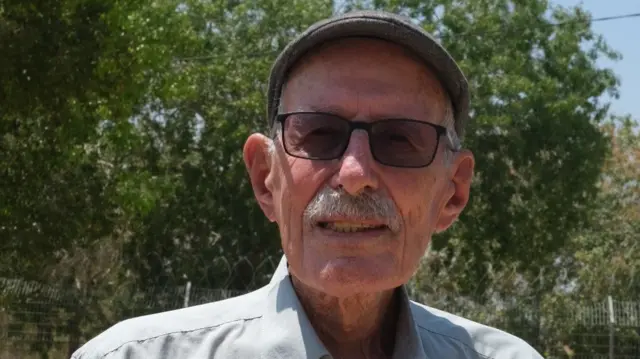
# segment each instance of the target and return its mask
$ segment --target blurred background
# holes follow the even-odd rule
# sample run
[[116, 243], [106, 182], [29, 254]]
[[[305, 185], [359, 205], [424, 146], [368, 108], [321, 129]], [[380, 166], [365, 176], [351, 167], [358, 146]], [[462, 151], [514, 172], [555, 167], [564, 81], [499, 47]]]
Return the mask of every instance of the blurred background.
[[248, 134], [266, 128], [266, 79], [273, 60], [291, 38], [316, 20], [356, 8], [375, 8], [405, 14], [430, 31], [451, 51], [469, 78], [472, 91], [472, 119], [464, 144], [476, 154], [477, 171], [470, 205], [451, 230], [434, 238], [432, 248], [409, 287], [416, 300], [508, 331], [525, 339], [547, 358], [640, 359], [640, 233], [640, 42], [640, 0], [373, 0], [369, 1], [327, 0], [0, 0], [0, 359], [64, 359], [93, 335], [126, 318], [200, 304], [245, 293], [267, 283], [281, 256], [276, 226], [268, 223], [254, 201], [240, 152]]

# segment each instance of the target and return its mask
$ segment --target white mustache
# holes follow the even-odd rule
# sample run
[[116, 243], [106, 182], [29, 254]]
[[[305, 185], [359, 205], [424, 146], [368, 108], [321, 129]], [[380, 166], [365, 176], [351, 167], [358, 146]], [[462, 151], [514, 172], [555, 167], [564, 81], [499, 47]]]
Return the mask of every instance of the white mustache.
[[394, 202], [388, 197], [384, 196], [377, 192], [370, 190], [366, 190], [356, 196], [349, 195], [343, 188], [334, 189], [328, 186], [324, 186], [316, 195], [309, 204], [304, 213], [304, 220], [307, 225], [315, 225], [319, 221], [328, 217], [333, 217], [337, 216], [362, 220], [371, 220], [383, 222], [390, 230], [395, 232], [399, 230], [401, 225], [401, 220]]

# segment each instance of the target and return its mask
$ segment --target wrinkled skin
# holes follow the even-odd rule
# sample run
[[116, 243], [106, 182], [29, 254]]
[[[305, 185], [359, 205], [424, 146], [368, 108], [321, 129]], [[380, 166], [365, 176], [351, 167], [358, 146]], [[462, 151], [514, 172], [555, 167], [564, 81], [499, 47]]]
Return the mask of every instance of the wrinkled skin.
[[[428, 246], [432, 234], [447, 229], [459, 215], [468, 201], [474, 163], [472, 154], [465, 150], [456, 152], [448, 164], [444, 159], [445, 141], [441, 140], [436, 158], [430, 166], [416, 169], [398, 168], [381, 165], [372, 158], [366, 132], [354, 131], [345, 154], [341, 159], [330, 161], [315, 161], [290, 157], [277, 139], [273, 155], [267, 150], [271, 139], [259, 134], [250, 135], [245, 145], [244, 156], [256, 197], [266, 216], [278, 224], [283, 248], [288, 260], [294, 286], [320, 337], [334, 355], [354, 357], [386, 357], [394, 344], [379, 339], [393, 337], [382, 333], [393, 330], [393, 292], [412, 276]], [[345, 39], [328, 44], [306, 56], [290, 73], [282, 98], [282, 111], [317, 111], [332, 112], [350, 120], [369, 121], [385, 118], [408, 118], [439, 124], [443, 122], [446, 106], [444, 90], [432, 72], [403, 49], [393, 44], [371, 39]], [[385, 232], [377, 236], [347, 236], [304, 224], [303, 214], [309, 203], [323, 186], [340, 187], [353, 196], [367, 189], [392, 198], [401, 219], [400, 230]], [[358, 221], [340, 217], [340, 221]]]

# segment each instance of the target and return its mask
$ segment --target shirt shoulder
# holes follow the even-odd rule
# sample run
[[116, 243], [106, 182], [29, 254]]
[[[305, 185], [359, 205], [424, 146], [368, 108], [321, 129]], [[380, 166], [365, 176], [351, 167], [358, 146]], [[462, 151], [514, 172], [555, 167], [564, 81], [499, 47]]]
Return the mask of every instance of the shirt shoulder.
[[266, 288], [262, 288], [253, 292], [240, 296], [216, 302], [124, 320], [114, 325], [89, 341], [74, 353], [70, 359], [145, 358], [161, 357], [162, 352], [167, 349], [167, 342], [176, 347], [181, 347], [181, 341], [194, 343], [201, 342], [203, 337], [209, 340], [225, 339], [220, 337], [228, 336], [231, 331], [242, 331], [246, 322], [258, 319], [262, 316], [263, 302]]
[[424, 305], [411, 301], [411, 308], [412, 313], [426, 351], [432, 351], [433, 357], [443, 357], [461, 359], [544, 359], [541, 355], [531, 346], [523, 340], [513, 335], [493, 327], [488, 326]]

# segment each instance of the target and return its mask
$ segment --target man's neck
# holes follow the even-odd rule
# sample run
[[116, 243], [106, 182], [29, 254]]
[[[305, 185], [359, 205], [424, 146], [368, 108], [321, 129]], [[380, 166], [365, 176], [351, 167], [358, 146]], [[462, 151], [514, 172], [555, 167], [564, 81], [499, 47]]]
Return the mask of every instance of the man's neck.
[[312, 325], [323, 343], [335, 358], [364, 358], [369, 359], [390, 358], [393, 351], [398, 313], [397, 297], [394, 290], [377, 293], [370, 293], [360, 294], [348, 297], [335, 297], [325, 294], [305, 285], [293, 276], [291, 276], [292, 283]]

